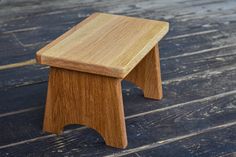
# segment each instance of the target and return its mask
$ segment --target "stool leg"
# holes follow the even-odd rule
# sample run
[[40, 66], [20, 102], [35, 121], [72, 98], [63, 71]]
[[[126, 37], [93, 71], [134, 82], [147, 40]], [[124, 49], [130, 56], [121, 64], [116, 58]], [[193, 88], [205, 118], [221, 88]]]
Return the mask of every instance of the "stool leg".
[[63, 126], [70, 124], [78, 124], [85, 125], [96, 130], [104, 139], [107, 145], [114, 147], [121, 148], [125, 148], [127, 145], [127, 139], [123, 106], [121, 84], [121, 80], [114, 78], [74, 71], [51, 67], [49, 77], [48, 92], [45, 113], [43, 130], [47, 132], [58, 133], [63, 130]]
[[155, 46], [143, 59], [125, 78], [125, 79], [134, 83], [138, 86], [142, 88], [144, 93], [144, 96], [148, 98], [159, 99], [163, 98], [162, 87], [161, 75], [160, 64], [159, 51], [158, 46]]

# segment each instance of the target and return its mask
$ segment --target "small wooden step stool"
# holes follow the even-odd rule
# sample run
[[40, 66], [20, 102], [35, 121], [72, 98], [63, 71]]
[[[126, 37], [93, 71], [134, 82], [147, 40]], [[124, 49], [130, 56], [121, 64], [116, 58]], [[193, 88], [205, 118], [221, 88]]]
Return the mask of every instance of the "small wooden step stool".
[[162, 90], [159, 55], [157, 43], [168, 32], [169, 26], [167, 22], [156, 21], [101, 13], [95, 13], [37, 52], [36, 56], [38, 63], [45, 64], [50, 66], [49, 80], [43, 130], [52, 133], [60, 133], [65, 125], [72, 124], [82, 124], [94, 129], [101, 134], [107, 145], [114, 147], [123, 148], [127, 147], [127, 139], [125, 121], [122, 97], [121, 81], [124, 79], [134, 83], [143, 89], [145, 97], [149, 98], [158, 99], [162, 99]]

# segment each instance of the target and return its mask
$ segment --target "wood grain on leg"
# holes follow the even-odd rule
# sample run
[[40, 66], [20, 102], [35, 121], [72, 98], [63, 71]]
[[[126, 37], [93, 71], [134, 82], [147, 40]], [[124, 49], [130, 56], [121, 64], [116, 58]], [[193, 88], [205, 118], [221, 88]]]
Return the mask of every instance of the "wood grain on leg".
[[56, 133], [60, 133], [65, 125], [72, 124], [80, 124], [85, 125], [94, 129], [99, 132], [104, 139], [107, 145], [120, 148], [125, 148], [127, 145], [127, 138], [125, 124], [123, 105], [122, 97], [121, 84], [121, 80], [115, 78], [80, 72], [51, 67], [50, 72], [49, 78], [48, 91], [45, 115], [44, 122], [44, 126], [43, 130], [49, 132]]
[[144, 96], [148, 98], [158, 99], [158, 100], [162, 98], [163, 97], [162, 88], [161, 74], [160, 65], [159, 50], [158, 46], [155, 46], [143, 59], [125, 78], [125, 79], [134, 83], [138, 86], [142, 88], [144, 93]]

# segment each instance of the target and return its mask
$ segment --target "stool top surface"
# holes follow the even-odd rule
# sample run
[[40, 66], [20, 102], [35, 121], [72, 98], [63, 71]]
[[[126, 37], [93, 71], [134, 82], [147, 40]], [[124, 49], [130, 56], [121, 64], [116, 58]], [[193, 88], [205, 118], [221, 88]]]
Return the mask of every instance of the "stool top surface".
[[97, 74], [120, 78], [124, 78], [142, 59], [157, 43], [168, 31], [169, 25], [167, 22], [150, 20], [130, 17], [100, 13], [95, 13], [90, 16], [74, 27], [37, 52], [36, 57], [39, 63], [51, 66], [73, 70]]

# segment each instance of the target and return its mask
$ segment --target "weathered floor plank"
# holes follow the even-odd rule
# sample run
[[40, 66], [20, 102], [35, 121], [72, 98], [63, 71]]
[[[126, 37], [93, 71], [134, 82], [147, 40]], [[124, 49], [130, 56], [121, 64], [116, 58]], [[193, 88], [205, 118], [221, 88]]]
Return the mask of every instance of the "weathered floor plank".
[[114, 155], [114, 154], [110, 156], [114, 156], [135, 157], [143, 156], [141, 157], [153, 156], [168, 157], [177, 156], [175, 157], [188, 156], [196, 157], [198, 156], [207, 157], [212, 156], [231, 157], [235, 157], [236, 153], [236, 138], [235, 134], [236, 128], [236, 122], [228, 123], [217, 127], [209, 128], [203, 131], [200, 131], [195, 134], [189, 134], [189, 136], [184, 137], [170, 140], [157, 143], [150, 144], [145, 150], [140, 149], [136, 148], [135, 150]]
[[[137, 148], [154, 143], [163, 141], [188, 134], [194, 134], [202, 130], [223, 125], [227, 122], [233, 122], [236, 126], [236, 108], [235, 104], [236, 100], [235, 92], [204, 100], [165, 110], [158, 110], [152, 113], [144, 115], [140, 115], [135, 117], [127, 117], [126, 120], [129, 144], [127, 151]], [[71, 155], [98, 156], [109, 155], [107, 154], [122, 152], [123, 150], [110, 148], [105, 146], [103, 140], [93, 131], [89, 129], [84, 129], [82, 130], [74, 130], [73, 132], [67, 133], [59, 137], [50, 137], [40, 140], [35, 139], [35, 141], [22, 143], [13, 147], [1, 147], [2, 155], [7, 152], [14, 156], [18, 154], [23, 155], [29, 155], [32, 153], [38, 156], [52, 153], [52, 155]], [[21, 120], [21, 124], [27, 123], [26, 119], [30, 119], [32, 122], [35, 117], [37, 119], [39, 112], [35, 112], [30, 115], [20, 115], [24, 117], [20, 117], [16, 118]], [[39, 126], [34, 128], [38, 131]], [[42, 123], [39, 119], [37, 123]], [[9, 125], [5, 121], [5, 125]]]
[[15, 88], [11, 90], [5, 91], [0, 91], [0, 106], [1, 104], [0, 111], [0, 117], [3, 117], [3, 115], [16, 112], [22, 110], [26, 110], [30, 108], [37, 108], [44, 105], [46, 97], [47, 87], [47, 83], [42, 83], [44, 84], [37, 84], [29, 86], [25, 86], [21, 88]]

